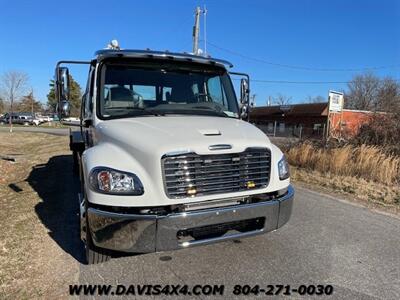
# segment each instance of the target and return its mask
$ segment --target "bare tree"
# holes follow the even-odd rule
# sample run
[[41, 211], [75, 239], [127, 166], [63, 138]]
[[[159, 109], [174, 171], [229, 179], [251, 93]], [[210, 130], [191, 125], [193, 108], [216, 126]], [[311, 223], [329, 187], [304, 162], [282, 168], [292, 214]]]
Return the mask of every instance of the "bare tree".
[[15, 105], [14, 104], [14, 109], [15, 111], [24, 112], [30, 112], [33, 116], [35, 112], [40, 112], [43, 110], [42, 103], [36, 100], [33, 94], [33, 93], [32, 89], [31, 92], [27, 95], [22, 96], [20, 101]]
[[290, 104], [292, 97], [287, 96], [285, 95], [279, 94], [275, 97], [272, 97], [273, 101], [276, 105], [286, 105]]
[[380, 81], [378, 77], [371, 73], [364, 73], [366, 74], [356, 75], [348, 84], [348, 91], [345, 95], [345, 104], [347, 108], [350, 108], [362, 110], [375, 110], [377, 107], [378, 102], [377, 102], [380, 85]]
[[0, 114], [2, 114], [5, 110], [5, 102], [0, 95]]
[[1, 77], [1, 82], [0, 80], [1, 87], [1, 91], [4, 98], [9, 101], [10, 105], [10, 116], [9, 120], [10, 124], [10, 132], [12, 132], [12, 121], [13, 107], [14, 101], [18, 99], [26, 90], [28, 81], [28, 76], [26, 73], [17, 71], [6, 71]]
[[304, 102], [307, 103], [323, 103], [328, 101], [322, 96], [319, 95], [314, 97], [310, 96], [307, 96]]
[[377, 110], [388, 112], [400, 114], [400, 85], [394, 78], [386, 77], [381, 81], [380, 86], [377, 97]]
[[400, 84], [395, 79], [388, 77], [381, 79], [371, 73], [365, 73], [367, 74], [356, 75], [348, 84], [348, 90], [345, 94], [345, 107], [350, 108], [364, 110], [382, 111], [394, 113], [400, 113]]

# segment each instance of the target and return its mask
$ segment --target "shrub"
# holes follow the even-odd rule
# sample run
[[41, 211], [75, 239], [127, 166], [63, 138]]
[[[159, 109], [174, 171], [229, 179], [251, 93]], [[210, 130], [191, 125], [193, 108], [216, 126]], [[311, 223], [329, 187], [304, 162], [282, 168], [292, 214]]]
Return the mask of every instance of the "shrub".
[[353, 142], [358, 145], [366, 144], [371, 145], [384, 146], [388, 153], [395, 153], [400, 156], [400, 114], [378, 114], [373, 116], [369, 123], [362, 126], [360, 129], [359, 133], [356, 137]]

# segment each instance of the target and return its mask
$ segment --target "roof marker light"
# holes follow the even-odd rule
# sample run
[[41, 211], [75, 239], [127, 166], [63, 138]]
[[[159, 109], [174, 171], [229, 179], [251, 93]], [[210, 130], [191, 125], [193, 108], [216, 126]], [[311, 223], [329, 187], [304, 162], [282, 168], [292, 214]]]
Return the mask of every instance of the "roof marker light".
[[107, 49], [118, 50], [120, 50], [120, 46], [118, 40], [114, 39], [112, 40], [111, 40], [107, 47]]

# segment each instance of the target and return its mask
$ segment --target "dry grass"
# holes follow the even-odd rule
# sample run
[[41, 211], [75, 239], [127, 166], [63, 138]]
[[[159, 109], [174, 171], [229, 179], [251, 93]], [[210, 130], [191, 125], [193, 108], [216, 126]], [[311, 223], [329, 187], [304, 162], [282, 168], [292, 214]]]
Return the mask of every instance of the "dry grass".
[[374, 204], [378, 204], [388, 209], [393, 212], [398, 212], [400, 203], [400, 157], [391, 155], [386, 153], [383, 148], [363, 145], [358, 147], [347, 145], [342, 147], [332, 148], [323, 148], [307, 143], [291, 145], [286, 152], [289, 162], [292, 167], [291, 177], [294, 181], [305, 183], [312, 186], [318, 186], [331, 191], [343, 193], [350, 195], [355, 198]]
[[329, 174], [324, 174], [318, 171], [307, 170], [301, 168], [291, 167], [291, 178], [295, 183], [304, 184], [308, 187], [317, 190], [322, 189], [323, 192], [331, 192], [343, 194], [343, 196], [348, 195], [348, 200], [353, 200], [360, 201], [368, 207], [382, 209], [391, 213], [400, 214], [400, 189], [399, 185], [386, 185], [356, 177], [335, 175], [328, 173]]
[[308, 143], [303, 143], [289, 149], [287, 153], [288, 160], [291, 165], [309, 170], [319, 171], [321, 173], [360, 178], [371, 181], [388, 185], [393, 185], [400, 182], [400, 157], [386, 154], [384, 150], [376, 146], [370, 146], [364, 145], [357, 147], [349, 145], [343, 147], [330, 149], [320, 148]]
[[[68, 138], [53, 135], [34, 133], [15, 132], [11, 134], [7, 132], [0, 132], [0, 156], [15, 157], [15, 162], [0, 159], [0, 290], [0, 299], [25, 299], [40, 298], [51, 290], [58, 288], [56, 272], [62, 273], [60, 269], [69, 270], [74, 262], [54, 241], [50, 236], [49, 230], [39, 219], [35, 209], [43, 200], [27, 180], [34, 166], [47, 163], [50, 157], [70, 153], [68, 147]], [[69, 276], [65, 276], [66, 280], [70, 280]]]

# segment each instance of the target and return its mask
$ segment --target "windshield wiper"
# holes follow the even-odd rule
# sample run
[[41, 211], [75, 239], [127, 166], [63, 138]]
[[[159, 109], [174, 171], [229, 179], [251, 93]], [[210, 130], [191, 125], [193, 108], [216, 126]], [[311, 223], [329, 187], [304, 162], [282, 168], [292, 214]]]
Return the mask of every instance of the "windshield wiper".
[[173, 110], [159, 110], [156, 112], [160, 112], [161, 115], [168, 114], [174, 114], [195, 115], [208, 115], [224, 117], [228, 117], [228, 115], [223, 112], [218, 112], [212, 109], [175, 109]]
[[125, 113], [118, 114], [118, 117], [125, 116], [145, 115], [150, 115], [159, 116], [163, 114], [161, 114], [145, 108], [139, 107], [109, 107], [111, 108], [107, 108], [106, 111], [109, 110], [118, 110], [118, 109], [122, 111], [125, 110], [127, 110], [127, 112]]

